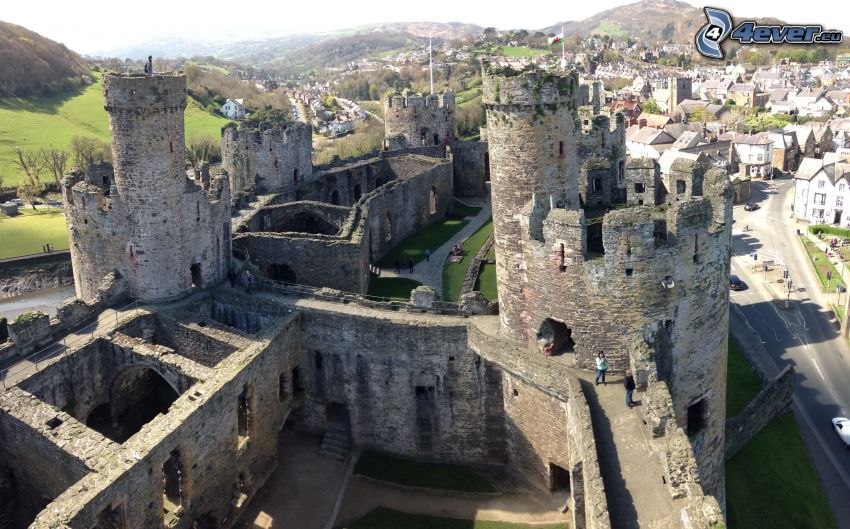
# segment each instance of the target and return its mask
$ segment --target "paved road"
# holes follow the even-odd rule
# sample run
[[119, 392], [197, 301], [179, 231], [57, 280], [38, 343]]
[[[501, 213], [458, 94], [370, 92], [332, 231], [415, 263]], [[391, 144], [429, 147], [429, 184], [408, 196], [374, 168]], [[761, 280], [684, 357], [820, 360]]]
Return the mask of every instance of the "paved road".
[[[790, 363], [796, 371], [794, 411], [839, 523], [839, 527], [850, 528], [850, 452], [844, 448], [833, 431], [830, 420], [834, 416], [847, 416], [850, 409], [850, 347], [840, 336], [827, 299], [820, 293], [819, 284], [796, 237], [796, 228], [805, 229], [790, 217], [793, 194], [793, 179], [787, 178], [774, 181], [776, 189], [770, 190], [766, 182], [753, 182], [753, 200], [762, 207], [754, 212], [745, 212], [742, 206], [734, 206], [732, 271], [744, 280], [748, 289], [732, 293], [732, 311], [729, 317], [744, 323], [761, 341], [768, 353], [771, 371]], [[752, 252], [757, 252], [760, 259], [768, 256], [786, 264], [795, 283], [788, 309], [772, 294], [760, 273], [753, 270]], [[784, 296], [783, 286], [773, 283], [773, 291]], [[751, 231], [743, 231], [746, 224], [751, 226]]]

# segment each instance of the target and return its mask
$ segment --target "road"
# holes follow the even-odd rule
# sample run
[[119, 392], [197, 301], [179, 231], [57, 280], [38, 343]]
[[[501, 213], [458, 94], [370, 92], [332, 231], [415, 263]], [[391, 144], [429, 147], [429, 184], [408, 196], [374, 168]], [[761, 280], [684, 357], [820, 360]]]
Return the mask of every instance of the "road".
[[[794, 189], [793, 178], [774, 180], [775, 189], [768, 189], [767, 182], [753, 182], [753, 201], [762, 207], [755, 212], [745, 212], [742, 205], [734, 208], [732, 273], [737, 274], [748, 286], [745, 290], [731, 293], [732, 303], [730, 318], [746, 325], [763, 344], [768, 353], [765, 363], [769, 363], [769, 373], [790, 364], [796, 369], [794, 412], [841, 528], [850, 528], [850, 454], [839, 441], [829, 420], [837, 416], [847, 416], [850, 409], [850, 347], [840, 335], [828, 301], [820, 291], [818, 282], [796, 235], [796, 229], [803, 226], [790, 217]], [[784, 299], [786, 295], [782, 285], [765, 283], [762, 272], [754, 271], [752, 255], [755, 251], [760, 259], [773, 258], [787, 266], [794, 284], [788, 308], [774, 296], [769, 287]], [[747, 224], [752, 230], [743, 231]]]

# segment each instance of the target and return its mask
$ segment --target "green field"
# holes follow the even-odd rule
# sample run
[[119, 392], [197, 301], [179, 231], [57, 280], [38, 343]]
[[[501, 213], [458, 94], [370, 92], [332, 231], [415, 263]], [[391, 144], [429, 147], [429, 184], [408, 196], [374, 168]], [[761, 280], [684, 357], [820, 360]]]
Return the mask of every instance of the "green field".
[[[0, 176], [3, 180], [3, 187], [15, 187], [21, 180], [22, 175], [13, 161], [15, 154], [14, 149], [17, 145], [28, 152], [52, 146], [68, 149], [72, 138], [76, 136], [91, 136], [109, 142], [107, 115], [104, 109], [100, 81], [78, 91], [31, 99], [0, 99]], [[208, 135], [220, 138], [220, 129], [228, 120], [208, 113], [190, 98], [185, 115], [187, 141], [195, 136]], [[41, 180], [47, 182], [51, 177], [44, 173]]]
[[351, 524], [347, 525], [347, 529], [397, 529], [401, 528], [408, 529], [567, 529], [566, 523], [554, 524], [517, 524], [502, 522], [444, 518], [424, 515], [410, 514], [386, 508], [379, 507], [360, 519]]
[[443, 300], [453, 302], [458, 300], [464, 277], [473, 260], [474, 257], [492, 231], [493, 227], [491, 220], [480, 228], [462, 243], [463, 260], [459, 263], [446, 262], [443, 269]]
[[366, 476], [375, 479], [407, 486], [455, 491], [491, 493], [497, 491], [489, 481], [468, 467], [459, 465], [427, 462], [414, 461], [390, 455], [367, 451], [360, 456], [354, 470], [355, 474]]
[[410, 292], [422, 284], [417, 281], [408, 278], [390, 277], [372, 277], [369, 284], [368, 295], [383, 298], [389, 298], [406, 302], [410, 300]]
[[[793, 415], [789, 413], [775, 421], [754, 437], [742, 450], [726, 463], [726, 491], [729, 528], [764, 529], [835, 529], [837, 525]], [[727, 418], [742, 410], [761, 388], [759, 380], [731, 340], [729, 346], [727, 386]]]
[[[839, 284], [844, 285], [841, 275], [831, 261], [824, 256], [824, 252], [813, 242], [804, 236], [800, 236], [800, 240], [804, 247], [809, 259], [823, 290], [827, 292], [832, 292]], [[831, 278], [827, 280], [827, 272], [831, 272]]]
[[467, 224], [468, 220], [450, 219], [442, 219], [405, 239], [381, 259], [377, 264], [383, 268], [392, 268], [396, 260], [400, 260], [404, 264], [411, 258], [416, 264], [425, 259], [424, 253], [427, 248], [433, 252], [448, 241]]
[[61, 210], [52, 209], [50, 213], [33, 212], [31, 208], [21, 208], [21, 215], [9, 218], [5, 217], [0, 218], [0, 259], [42, 253], [42, 246], [47, 243], [52, 244], [55, 250], [65, 250], [69, 248], [68, 232], [65, 218]]
[[589, 32], [592, 34], [615, 36], [619, 36], [624, 37], [628, 35], [627, 31], [617, 22], [603, 21]]
[[534, 49], [526, 47], [513, 47], [507, 46], [502, 48], [504, 56], [511, 57], [515, 57], [547, 55], [552, 53], [551, 50], [545, 49]]

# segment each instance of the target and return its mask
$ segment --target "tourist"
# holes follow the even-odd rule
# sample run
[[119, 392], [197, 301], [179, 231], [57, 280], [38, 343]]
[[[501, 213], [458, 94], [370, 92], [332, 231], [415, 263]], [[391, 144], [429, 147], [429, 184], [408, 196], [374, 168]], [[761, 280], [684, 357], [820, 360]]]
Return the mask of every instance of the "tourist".
[[410, 273], [414, 273], [414, 262], [412, 259], [408, 259], [409, 274]]
[[249, 270], [246, 269], [243, 275], [243, 279], [245, 286], [245, 294], [252, 294], [251, 288], [253, 283], [253, 277]]
[[235, 288], [236, 278], [236, 274], [232, 267], [228, 271], [227, 275], [231, 288]]
[[152, 56], [149, 56], [147, 62], [144, 67], [144, 73], [150, 78], [153, 74]]
[[401, 273], [400, 272], [400, 263], [398, 259], [396, 259], [394, 263], [394, 272], [397, 274]]
[[635, 383], [634, 378], [631, 371], [627, 370], [625, 374], [624, 382], [626, 399], [626, 405], [630, 408], [632, 408], [634, 404], [633, 399], [633, 392], [635, 388]]
[[426, 262], [429, 262], [431, 254], [431, 253], [430, 249], [426, 249], [424, 253], [426, 260]]
[[596, 363], [597, 371], [595, 383], [598, 386], [601, 377], [603, 385], [607, 385], [606, 378], [607, 364], [607, 360], [603, 351], [599, 351], [595, 359]]

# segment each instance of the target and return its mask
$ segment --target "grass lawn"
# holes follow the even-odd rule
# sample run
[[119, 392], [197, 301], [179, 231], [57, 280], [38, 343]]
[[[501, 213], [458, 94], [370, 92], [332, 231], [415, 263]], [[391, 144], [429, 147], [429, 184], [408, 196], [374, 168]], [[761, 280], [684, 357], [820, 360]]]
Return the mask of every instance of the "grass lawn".
[[[838, 284], [845, 284], [841, 278], [840, 274], [833, 264], [825, 257], [823, 252], [819, 249], [815, 243], [806, 238], [801, 236], [800, 240], [803, 245], [805, 250], [814, 269], [821, 285], [827, 292], [832, 292]], [[826, 277], [828, 270], [832, 275], [829, 282]]]
[[[14, 147], [18, 146], [27, 151], [32, 151], [53, 146], [68, 149], [73, 136], [90, 136], [109, 142], [107, 114], [104, 107], [100, 80], [93, 84], [78, 91], [30, 99], [0, 98], [0, 176], [4, 177], [3, 187], [15, 187], [21, 180], [21, 174], [14, 162]], [[190, 98], [185, 112], [186, 140], [206, 134], [220, 139], [220, 129], [229, 120], [208, 113]], [[41, 178], [47, 182], [45, 173]]]
[[42, 245], [49, 243], [53, 244], [55, 250], [65, 250], [69, 248], [69, 237], [65, 218], [62, 212], [54, 209], [49, 213], [35, 213], [30, 207], [19, 210], [23, 213], [15, 217], [0, 219], [0, 259], [42, 253]]
[[602, 36], [606, 35], [615, 36], [626, 36], [627, 33], [623, 27], [619, 23], [615, 22], [608, 21], [604, 21], [599, 24], [592, 30], [591, 30], [590, 34], [598, 34]]
[[475, 216], [481, 211], [481, 207], [468, 206], [456, 200], [454, 200], [452, 208], [453, 213], [465, 216]]
[[[752, 439], [742, 450], [726, 463], [726, 488], [728, 527], [735, 529], [835, 529], [837, 525], [792, 413], [788, 413], [775, 421]], [[761, 383], [731, 339], [729, 345], [727, 388], [727, 417], [735, 416], [760, 391]]]
[[534, 56], [543, 55], [547, 55], [551, 54], [551, 50], [545, 49], [534, 49], [526, 47], [513, 47], [507, 46], [503, 48], [503, 52], [504, 56], [511, 57]]
[[395, 247], [377, 263], [379, 267], [392, 269], [396, 260], [405, 261], [412, 259], [415, 264], [425, 259], [424, 253], [427, 248], [433, 252], [449, 240], [466, 225], [468, 221], [456, 219], [444, 219], [408, 237]]
[[[366, 451], [361, 455], [354, 469], [355, 474], [366, 476], [375, 479], [407, 486], [453, 491], [490, 493], [496, 491], [492, 484], [469, 467], [458, 465], [414, 461], [380, 453]], [[398, 527], [409, 527], [403, 523]]]
[[501, 522], [468, 520], [438, 517], [405, 513], [386, 508], [380, 507], [372, 511], [362, 518], [349, 525], [345, 529], [397, 529], [401, 528], [408, 529], [567, 529], [567, 524], [517, 524]]
[[732, 417], [739, 413], [758, 393], [762, 387], [760, 379], [753, 371], [750, 365], [745, 358], [739, 351], [735, 342], [730, 339], [728, 345], [727, 378], [726, 411], [727, 417]]
[[410, 300], [410, 292], [422, 284], [414, 280], [406, 278], [382, 277], [373, 277], [370, 281], [368, 295], [377, 297], [390, 298], [406, 301]]
[[444, 265], [443, 272], [443, 301], [456, 302], [459, 297], [462, 283], [468, 269], [471, 264], [474, 257], [492, 231], [492, 220], [486, 223], [474, 233], [462, 244], [463, 260], [459, 263], [454, 263], [448, 262]]
[[497, 301], [498, 297], [497, 293], [496, 272], [496, 266], [493, 264], [483, 264], [474, 288], [485, 296], [489, 301]]
[[844, 307], [843, 305], [839, 306], [839, 305], [832, 304], [833, 311], [834, 311], [838, 320], [843, 322], [844, 318]]

